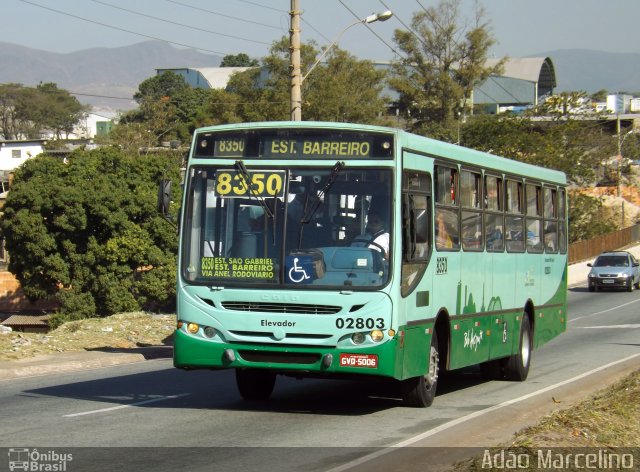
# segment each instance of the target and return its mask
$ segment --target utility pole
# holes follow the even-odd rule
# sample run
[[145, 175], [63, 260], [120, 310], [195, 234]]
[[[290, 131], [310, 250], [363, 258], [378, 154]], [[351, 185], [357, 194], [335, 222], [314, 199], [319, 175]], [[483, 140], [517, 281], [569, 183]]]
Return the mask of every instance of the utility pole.
[[301, 99], [301, 85], [302, 81], [301, 76], [300, 38], [300, 0], [291, 0], [290, 7], [290, 56], [291, 90], [291, 99], [290, 108], [292, 121], [302, 121]]
[[621, 125], [620, 120], [619, 111], [618, 111], [616, 119], [617, 144], [617, 171], [616, 175], [617, 179], [617, 197], [621, 197], [621, 190], [620, 186], [621, 172], [620, 168], [621, 164], [622, 157], [621, 152], [622, 145], [621, 140]]

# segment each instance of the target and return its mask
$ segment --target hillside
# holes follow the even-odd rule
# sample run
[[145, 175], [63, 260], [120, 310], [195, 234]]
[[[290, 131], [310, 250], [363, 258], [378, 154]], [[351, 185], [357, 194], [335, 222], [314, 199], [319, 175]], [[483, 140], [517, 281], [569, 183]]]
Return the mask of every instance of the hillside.
[[79, 100], [83, 103], [116, 109], [129, 109], [135, 106], [134, 101], [110, 99], [105, 97], [131, 97], [135, 92], [142, 81], [155, 75], [155, 68], [192, 67], [213, 67], [218, 65], [222, 59], [218, 56], [202, 53], [189, 49], [180, 49], [160, 41], [146, 41], [131, 46], [115, 48], [95, 48], [64, 54], [32, 49], [13, 44], [0, 42], [0, 83], [20, 83], [27, 86], [34, 86], [41, 82], [55, 82], [59, 87], [74, 92], [102, 97], [78, 96]]
[[[60, 87], [76, 93], [97, 95], [101, 97], [77, 96], [82, 103], [117, 109], [129, 109], [135, 106], [133, 101], [112, 99], [107, 97], [131, 97], [142, 81], [154, 75], [156, 68], [191, 67], [213, 67], [219, 65], [221, 57], [188, 49], [180, 49], [161, 41], [146, 41], [129, 46], [116, 48], [94, 48], [63, 54], [32, 49], [14, 44], [0, 42], [0, 83], [16, 82], [29, 86], [34, 86], [41, 82], [54, 82]], [[589, 50], [571, 49], [542, 52], [536, 56], [550, 57], [555, 66], [558, 85], [556, 91], [568, 91], [581, 90], [591, 93], [604, 89], [612, 91], [640, 92], [640, 54], [620, 54]]]

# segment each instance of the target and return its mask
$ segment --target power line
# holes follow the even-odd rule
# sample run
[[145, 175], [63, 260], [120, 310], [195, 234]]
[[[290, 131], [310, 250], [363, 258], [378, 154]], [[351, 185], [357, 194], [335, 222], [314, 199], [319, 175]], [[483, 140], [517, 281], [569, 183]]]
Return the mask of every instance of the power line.
[[275, 26], [250, 20], [244, 18], [232, 16], [219, 12], [198, 7], [194, 6], [175, 0], [165, 0], [165, 1], [196, 10], [235, 20], [274, 29], [279, 31], [282, 29], [278, 26]]
[[237, 0], [237, 1], [249, 4], [256, 6], [274, 11], [281, 13], [289, 13], [285, 10], [282, 10], [272, 7], [260, 4], [260, 3], [255, 2], [247, 0]]
[[255, 43], [268, 45], [269, 43], [222, 33], [201, 28], [192, 25], [188, 25], [170, 20], [165, 19], [143, 13], [121, 7], [99, 0], [90, 0], [96, 3], [116, 9], [144, 17], [171, 24], [184, 27], [195, 30], [239, 40], [247, 41]]
[[[384, 44], [396, 55], [400, 57], [402, 57], [402, 55], [396, 51], [393, 47], [394, 46], [389, 45], [379, 34], [375, 32], [375, 30], [365, 23], [365, 27], [372, 33]], [[342, 6], [346, 9], [357, 19], [362, 19], [358, 15], [345, 4], [343, 0], [338, 0]]]
[[151, 39], [175, 45], [220, 55], [227, 55], [231, 53], [213, 50], [191, 45], [176, 42], [141, 33], [133, 31], [82, 17], [66, 12], [54, 9], [28, 0], [18, 0], [27, 4], [63, 15], [78, 19], [83, 21], [124, 32]]

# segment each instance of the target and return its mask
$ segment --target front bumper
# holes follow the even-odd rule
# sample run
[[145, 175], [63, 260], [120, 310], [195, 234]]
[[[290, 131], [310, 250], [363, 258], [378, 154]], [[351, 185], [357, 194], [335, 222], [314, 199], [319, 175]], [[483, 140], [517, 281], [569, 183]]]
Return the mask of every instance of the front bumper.
[[[329, 375], [353, 374], [396, 377], [401, 369], [402, 360], [401, 355], [403, 350], [399, 348], [397, 337], [378, 344], [349, 349], [328, 348], [319, 346], [287, 346], [241, 343], [218, 343], [192, 337], [178, 329], [175, 333], [174, 342], [174, 367], [192, 369], [257, 368], [269, 369], [282, 373], [301, 375]], [[355, 360], [351, 362], [358, 365], [345, 365], [345, 360], [341, 360], [341, 354]], [[374, 367], [370, 360], [376, 358]]]
[[628, 288], [632, 281], [632, 277], [590, 277], [588, 282], [591, 287], [600, 288]]

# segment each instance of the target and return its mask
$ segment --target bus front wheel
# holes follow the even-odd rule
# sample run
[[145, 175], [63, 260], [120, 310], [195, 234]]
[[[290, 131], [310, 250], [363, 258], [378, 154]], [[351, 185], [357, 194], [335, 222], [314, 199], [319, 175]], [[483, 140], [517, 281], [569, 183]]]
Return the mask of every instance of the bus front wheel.
[[418, 407], [427, 407], [432, 404], [436, 393], [439, 371], [440, 358], [437, 334], [434, 330], [432, 336], [429, 351], [429, 362], [427, 374], [420, 376], [407, 379], [402, 382], [402, 394], [403, 400], [407, 406]]
[[276, 377], [275, 373], [267, 370], [255, 369], [236, 369], [236, 382], [240, 395], [246, 400], [261, 401], [269, 399], [274, 389]]
[[520, 332], [518, 351], [507, 359], [504, 370], [506, 380], [523, 381], [527, 378], [531, 361], [531, 357], [533, 341], [530, 321], [527, 315], [523, 314]]

